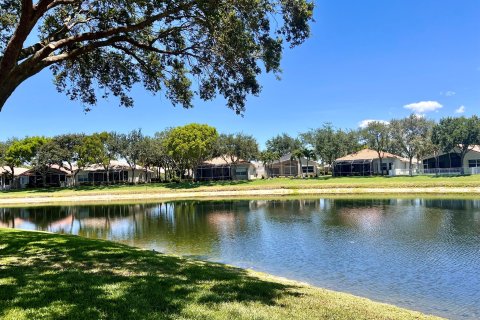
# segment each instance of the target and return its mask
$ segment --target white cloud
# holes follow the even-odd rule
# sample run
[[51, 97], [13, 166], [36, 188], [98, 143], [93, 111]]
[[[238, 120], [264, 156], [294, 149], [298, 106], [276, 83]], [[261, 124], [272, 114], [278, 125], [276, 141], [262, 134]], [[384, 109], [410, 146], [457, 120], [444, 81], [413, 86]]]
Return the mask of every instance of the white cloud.
[[359, 122], [358, 126], [363, 129], [364, 128], [366, 128], [370, 123], [374, 122], [378, 122], [386, 124], [389, 124], [389, 122], [384, 120], [379, 120], [367, 119], [360, 122]]
[[442, 92], [439, 94], [446, 96], [446, 97], [450, 97], [456, 95], [456, 92], [454, 91], [445, 91], [447, 92]]
[[463, 114], [465, 111], [465, 106], [464, 105], [460, 106], [457, 110], [456, 108], [455, 113], [459, 114]]
[[421, 114], [426, 114], [424, 113], [435, 111], [443, 107], [439, 102], [435, 101], [421, 101], [419, 102], [413, 103], [405, 105], [404, 108], [413, 111], [414, 113]]

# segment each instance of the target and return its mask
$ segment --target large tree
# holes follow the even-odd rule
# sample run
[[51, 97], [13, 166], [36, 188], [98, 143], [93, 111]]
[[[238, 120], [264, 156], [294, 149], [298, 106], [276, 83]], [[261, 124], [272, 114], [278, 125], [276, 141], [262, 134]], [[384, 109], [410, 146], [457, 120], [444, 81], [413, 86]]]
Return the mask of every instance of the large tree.
[[52, 166], [53, 165], [58, 164], [62, 162], [63, 155], [63, 151], [57, 143], [51, 139], [45, 139], [39, 146], [34, 156], [31, 161], [31, 165], [42, 177], [42, 183], [43, 187], [47, 187], [47, 175]]
[[37, 153], [39, 147], [47, 142], [46, 138], [42, 137], [27, 137], [20, 140], [14, 139], [8, 142], [8, 146], [5, 151], [3, 159], [4, 164], [10, 169], [10, 177], [13, 181], [15, 174], [15, 168], [20, 166], [30, 164], [33, 159]]
[[409, 171], [411, 176], [413, 173], [413, 158], [418, 156], [422, 151], [423, 148], [425, 148], [426, 142], [429, 138], [429, 133], [434, 124], [433, 122], [423, 117], [413, 114], [408, 117], [401, 119], [395, 119], [390, 121], [391, 133], [393, 143], [403, 156], [409, 159]]
[[79, 159], [78, 162], [80, 167], [85, 167], [89, 165], [101, 165], [106, 173], [106, 184], [110, 183], [109, 173], [111, 168], [111, 161], [118, 158], [120, 145], [119, 139], [119, 135], [115, 133], [102, 132], [100, 133], [95, 133], [84, 138], [80, 148], [78, 150]]
[[215, 144], [218, 138], [218, 134], [215, 128], [204, 124], [193, 123], [183, 126], [174, 128], [169, 132], [165, 142], [166, 149], [170, 157], [172, 157], [177, 165], [177, 169], [181, 178], [183, 178], [187, 170], [195, 172], [198, 165], [209, 158], [211, 158], [214, 153]]
[[83, 142], [85, 135], [83, 134], [65, 134], [56, 136], [52, 140], [58, 147], [60, 152], [59, 157], [59, 165], [63, 167], [69, 171], [72, 176], [72, 182], [75, 186], [76, 177], [81, 169], [78, 164], [79, 156], [79, 151]]
[[378, 121], [373, 121], [368, 124], [362, 131], [363, 138], [368, 147], [376, 151], [378, 156], [379, 162], [379, 167], [378, 169], [382, 176], [384, 173], [382, 167], [384, 152], [386, 152], [389, 147], [391, 143], [391, 135], [390, 124]]
[[339, 129], [335, 129], [331, 123], [325, 123], [321, 128], [313, 129], [301, 135], [302, 138], [305, 143], [313, 147], [315, 154], [319, 156], [323, 164], [331, 166], [336, 159], [359, 150], [360, 148], [358, 132], [354, 131], [346, 131]]
[[266, 141], [266, 146], [267, 150], [277, 154], [281, 157], [282, 156], [293, 153], [294, 150], [298, 149], [302, 149], [302, 144], [300, 140], [292, 137], [286, 133], [282, 133]]
[[[17, 87], [27, 79], [49, 66], [53, 73], [57, 89], [67, 94], [70, 98], [80, 100], [87, 108], [97, 102], [97, 93], [103, 96], [111, 94], [119, 98], [121, 105], [130, 106], [134, 103], [128, 93], [135, 83], [142, 83], [145, 88], [154, 93], [161, 92], [175, 104], [191, 108], [194, 92], [198, 92], [201, 99], [210, 100], [219, 94], [225, 97], [228, 106], [239, 113], [243, 112], [247, 94], [258, 94], [261, 89], [256, 77], [262, 72], [261, 65], [268, 72], [280, 73], [280, 61], [285, 43], [292, 47], [300, 44], [309, 36], [314, 4], [305, 0], [266, 0], [262, 1], [244, 0], [185, 0], [165, 1], [121, 0], [115, 1], [91, 0], [5, 0], [0, 3], [0, 110]], [[193, 83], [198, 83], [198, 88], [192, 88]]]
[[217, 143], [216, 151], [221, 158], [228, 162], [233, 164], [237, 164], [241, 160], [249, 161], [257, 158], [259, 150], [257, 141], [253, 136], [240, 133], [234, 134], [220, 134]]
[[463, 166], [465, 155], [475, 147], [475, 146], [480, 144], [480, 118], [473, 116], [469, 118], [465, 117], [452, 117], [442, 118], [438, 124], [433, 128], [432, 139], [434, 145], [439, 145], [445, 153], [454, 152], [459, 155], [463, 172]]
[[125, 159], [131, 169], [132, 173], [132, 183], [135, 183], [135, 172], [142, 153], [142, 150], [144, 137], [140, 129], [133, 130], [127, 134], [118, 134], [118, 142], [119, 144], [118, 149], [119, 155]]

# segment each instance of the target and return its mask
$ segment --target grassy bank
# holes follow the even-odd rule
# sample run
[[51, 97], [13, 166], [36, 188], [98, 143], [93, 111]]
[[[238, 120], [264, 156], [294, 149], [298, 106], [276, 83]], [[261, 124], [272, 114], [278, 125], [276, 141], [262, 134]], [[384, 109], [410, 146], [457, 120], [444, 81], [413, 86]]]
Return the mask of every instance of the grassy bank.
[[433, 318], [417, 313], [346, 294], [319, 289], [253, 272], [218, 264], [189, 260], [174, 256], [159, 254], [109, 242], [43, 233], [0, 229], [0, 318], [5, 319], [167, 319], [424, 319]]
[[246, 181], [235, 181], [192, 183], [172, 183], [139, 185], [87, 186], [75, 188], [64, 188], [17, 190], [0, 192], [0, 198], [51, 197], [68, 197], [83, 196], [106, 195], [151, 194], [171, 194], [183, 192], [202, 192], [256, 190], [289, 189], [325, 189], [348, 188], [354, 189], [365, 188], [433, 188], [437, 187], [448, 188], [457, 188], [480, 187], [480, 175], [472, 175], [470, 176], [453, 176], [449, 177], [443, 176], [389, 177], [343, 177], [339, 178], [329, 177], [324, 177], [308, 179], [299, 179], [281, 178]]

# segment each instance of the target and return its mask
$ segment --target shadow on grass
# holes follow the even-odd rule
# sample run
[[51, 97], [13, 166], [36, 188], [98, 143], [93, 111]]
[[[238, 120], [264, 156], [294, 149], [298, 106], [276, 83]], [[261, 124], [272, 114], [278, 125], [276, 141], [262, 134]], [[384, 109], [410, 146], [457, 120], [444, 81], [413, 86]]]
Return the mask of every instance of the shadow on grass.
[[188, 307], [207, 306], [234, 302], [245, 303], [252, 302], [270, 306], [276, 305], [276, 298], [287, 295], [296, 295], [291, 286], [262, 280], [252, 277], [243, 270], [218, 264], [200, 262], [139, 250], [126, 246], [103, 241], [94, 241], [72, 236], [63, 236], [39, 233], [0, 230], [0, 318], [19, 318], [18, 314], [31, 318], [95, 319], [99, 318], [116, 319], [143, 319], [147, 318], [170, 319], [182, 316], [182, 310]]

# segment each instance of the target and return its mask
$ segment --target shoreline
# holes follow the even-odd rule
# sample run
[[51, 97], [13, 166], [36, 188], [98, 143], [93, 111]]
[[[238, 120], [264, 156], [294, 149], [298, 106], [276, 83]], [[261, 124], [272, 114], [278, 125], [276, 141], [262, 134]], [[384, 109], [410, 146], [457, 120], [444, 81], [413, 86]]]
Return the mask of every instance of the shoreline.
[[[178, 298], [195, 308], [185, 308], [185, 318], [196, 318], [199, 311], [203, 316], [224, 319], [231, 318], [232, 313], [247, 318], [256, 318], [250, 312], [250, 308], [254, 309], [255, 315], [262, 314], [263, 318], [328, 319], [333, 315], [340, 319], [376, 319], [380, 318], [397, 319], [445, 319], [441, 317], [374, 300], [344, 292], [318, 287], [308, 283], [249, 269], [240, 268], [235, 266], [156, 252], [111, 241], [45, 232], [0, 228], [0, 234], [4, 237], [7, 245], [0, 248], [4, 253], [4, 270], [10, 282], [15, 279], [17, 267], [29, 274], [29, 281], [45, 281], [53, 276], [53, 280], [74, 274], [78, 281], [74, 285], [51, 281], [53, 287], [60, 286], [59, 291], [65, 290], [62, 286], [81, 288], [76, 295], [80, 295], [85, 291], [88, 299], [73, 300], [92, 306], [91, 297], [88, 293], [88, 286], [103, 284], [110, 288], [114, 282], [132, 286], [137, 300], [139, 292], [144, 292], [145, 283], [152, 283], [151, 290], [155, 289], [165, 295], [158, 283], [170, 278], [179, 286], [185, 286], [191, 291], [197, 291], [200, 297], [209, 297], [214, 291], [217, 295], [212, 302], [204, 304], [180, 292]], [[118, 306], [110, 310], [110, 306], [116, 297], [116, 291], [106, 291], [103, 296], [94, 296], [94, 307], [100, 306], [104, 311], [118, 316]], [[149, 291], [138, 300], [138, 305], [155, 305], [143, 315], [149, 315], [158, 311], [158, 300], [151, 301], [153, 292]], [[27, 310], [19, 308], [10, 308], [8, 301], [14, 299], [13, 295], [6, 302], [6, 319], [15, 319]], [[30, 259], [40, 253], [47, 254], [38, 267], [34, 269], [20, 252], [26, 251]], [[18, 290], [30, 290], [28, 286], [18, 284]], [[174, 291], [168, 291], [168, 295], [177, 298]], [[85, 274], [96, 280], [85, 281]], [[46, 296], [45, 304], [50, 303], [50, 296]], [[105, 299], [108, 299], [108, 306], [103, 305]], [[66, 305], [64, 313], [70, 312]], [[52, 292], [50, 287], [42, 289]], [[122, 304], [124, 300], [120, 299], [117, 303]], [[61, 262], [67, 257], [69, 262]], [[230, 289], [218, 288], [223, 286]], [[106, 256], [111, 260], [104, 260]]]
[[53, 194], [49, 196], [14, 197], [10, 198], [0, 198], [0, 205], [38, 204], [57, 203], [72, 203], [97, 202], [136, 201], [142, 200], [149, 201], [157, 200], [194, 199], [215, 199], [243, 197], [266, 197], [277, 196], [281, 197], [288, 196], [306, 196], [367, 195], [400, 195], [404, 196], [429, 195], [450, 195], [454, 196], [463, 195], [480, 195], [480, 187], [419, 187], [409, 188], [405, 187], [397, 188], [393, 187], [359, 188], [346, 187], [344, 188], [317, 188], [293, 189], [282, 188], [242, 190], [193, 191], [169, 192], [142, 192], [125, 194], [114, 193], [116, 192], [88, 195], [77, 195], [57, 196]]

